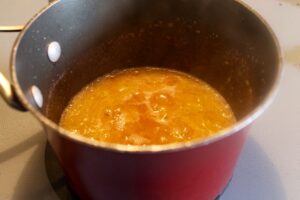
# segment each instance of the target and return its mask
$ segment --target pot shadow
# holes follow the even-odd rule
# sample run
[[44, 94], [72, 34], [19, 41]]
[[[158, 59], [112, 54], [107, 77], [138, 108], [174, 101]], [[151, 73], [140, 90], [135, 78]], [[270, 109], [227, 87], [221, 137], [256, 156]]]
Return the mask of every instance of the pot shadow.
[[40, 200], [45, 199], [53, 200], [57, 199], [57, 198], [50, 185], [45, 171], [44, 162], [44, 156], [46, 140], [45, 133], [42, 131], [40, 131], [31, 137], [24, 141], [12, 147], [5, 151], [0, 153], [0, 163], [10, 159], [17, 156], [26, 151], [31, 150], [30, 157], [26, 159], [26, 163], [21, 163], [22, 166], [24, 166], [17, 181], [18, 181], [14, 189], [14, 192], [11, 200], [29, 199], [34, 200]]
[[38, 133], [33, 135], [27, 139], [16, 145], [2, 152], [0, 152], [0, 164], [6, 161], [15, 157], [36, 145], [39, 144], [39, 143], [44, 135], [44, 134], [42, 131]]
[[239, 161], [237, 165], [231, 182], [226, 190], [222, 196], [222, 200], [263, 200], [282, 200], [287, 198], [287, 197], [278, 172], [276, 168], [270, 159], [254, 138], [250, 136], [247, 140], [243, 150]]

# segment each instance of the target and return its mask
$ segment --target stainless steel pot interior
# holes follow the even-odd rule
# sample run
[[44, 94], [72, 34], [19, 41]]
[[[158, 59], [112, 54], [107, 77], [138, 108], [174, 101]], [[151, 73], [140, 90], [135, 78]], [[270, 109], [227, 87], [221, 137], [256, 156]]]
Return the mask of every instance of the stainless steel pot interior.
[[[29, 109], [47, 126], [56, 128], [62, 112], [69, 101], [82, 87], [98, 77], [115, 70], [133, 67], [148, 66], [171, 68], [186, 72], [204, 80], [213, 86], [225, 97], [232, 107], [237, 117], [241, 121], [232, 129], [226, 130], [224, 134], [230, 134], [246, 125], [256, 117], [274, 95], [280, 73], [280, 53], [274, 36], [263, 20], [239, 2], [230, 0], [128, 0], [124, 1], [112, 0], [79, 0], [67, 1], [61, 0], [52, 5], [37, 16], [30, 22], [17, 40], [12, 59], [12, 73], [15, 87], [22, 102]], [[59, 42], [62, 48], [62, 56], [57, 63], [50, 62], [47, 56], [47, 50], [48, 44], [53, 41]], [[34, 102], [30, 88], [34, 85], [41, 89], [45, 102], [43, 108], [39, 109]]]

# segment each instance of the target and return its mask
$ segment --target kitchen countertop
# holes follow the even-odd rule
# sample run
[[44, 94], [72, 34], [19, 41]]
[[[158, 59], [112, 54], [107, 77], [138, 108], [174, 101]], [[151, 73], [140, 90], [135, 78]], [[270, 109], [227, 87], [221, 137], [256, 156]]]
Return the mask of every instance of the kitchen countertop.
[[[226, 200], [300, 200], [300, 70], [300, 0], [243, 0], [262, 15], [271, 26], [278, 37], [284, 53], [284, 71], [279, 92], [274, 102], [264, 115], [258, 119], [252, 127], [247, 141], [237, 166], [232, 181], [221, 199]], [[8, 107], [4, 102], [0, 99], [0, 200], [18, 200], [22, 199], [41, 200], [45, 199], [54, 200], [59, 199], [51, 186], [46, 173], [44, 160], [46, 137], [37, 121], [28, 113], [20, 113]], [[14, 0], [0, 0], [0, 25], [19, 24], [24, 24], [39, 10], [47, 4], [47, 0], [28, 0], [24, 1]], [[17, 34], [13, 33], [0, 33], [0, 71], [8, 75], [9, 58], [12, 46]]]

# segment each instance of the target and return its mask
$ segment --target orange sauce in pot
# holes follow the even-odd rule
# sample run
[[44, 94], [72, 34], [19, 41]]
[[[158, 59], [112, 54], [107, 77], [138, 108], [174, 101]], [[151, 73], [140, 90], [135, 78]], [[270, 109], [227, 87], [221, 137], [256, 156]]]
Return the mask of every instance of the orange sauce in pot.
[[184, 73], [176, 71], [156, 68], [146, 68], [131, 69], [117, 72], [101, 77], [88, 85], [79, 92], [70, 102], [63, 113], [60, 122], [60, 126], [72, 132], [95, 140], [121, 144], [136, 145], [142, 145], [165, 144], [188, 141], [196, 139], [205, 139], [234, 124], [236, 121], [234, 114], [229, 105], [220, 94], [205, 82]]

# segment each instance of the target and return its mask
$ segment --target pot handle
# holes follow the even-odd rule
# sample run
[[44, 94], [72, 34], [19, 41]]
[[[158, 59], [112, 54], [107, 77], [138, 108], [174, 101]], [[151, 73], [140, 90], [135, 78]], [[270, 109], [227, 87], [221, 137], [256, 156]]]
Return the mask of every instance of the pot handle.
[[[26, 110], [17, 97], [13, 87], [6, 77], [0, 72], [0, 95], [8, 105], [20, 111], [26, 111]], [[23, 26], [0, 26], [0, 32], [18, 32], [22, 30], [23, 28]]]
[[20, 25], [17, 25], [13, 26], [0, 26], [0, 32], [21, 32], [19, 31], [23, 30], [24, 26]]
[[[0, 32], [19, 32], [23, 30], [24, 26], [22, 25], [14, 25], [12, 26], [0, 26]], [[51, 3], [55, 1], [59, 1], [57, 0], [48, 0], [49, 3]]]
[[[5, 76], [0, 72], [0, 95], [8, 105], [20, 111], [27, 111], [27, 110], [22, 104], [19, 100], [15, 92], [15, 90], [11, 84]], [[0, 33], [3, 32], [19, 32], [23, 30], [24, 26], [22, 25], [16, 25], [12, 26], [0, 26]], [[59, 0], [48, 0], [49, 3], [52, 3]]]
[[6, 79], [4, 75], [0, 72], [0, 94], [7, 104], [12, 107], [20, 111], [27, 111], [24, 107], [20, 102], [16, 95], [13, 87], [10, 82]]

